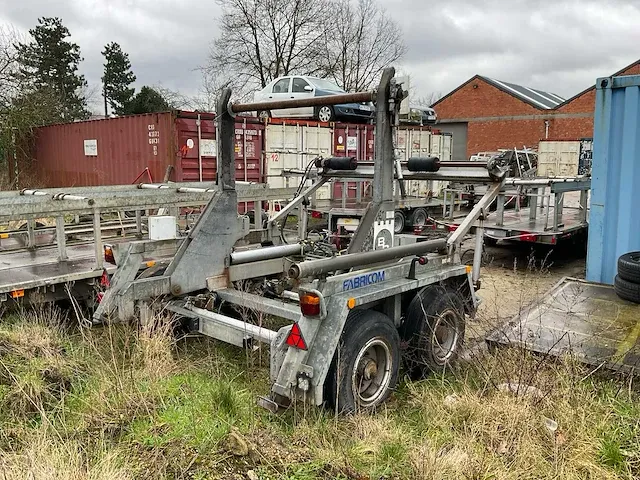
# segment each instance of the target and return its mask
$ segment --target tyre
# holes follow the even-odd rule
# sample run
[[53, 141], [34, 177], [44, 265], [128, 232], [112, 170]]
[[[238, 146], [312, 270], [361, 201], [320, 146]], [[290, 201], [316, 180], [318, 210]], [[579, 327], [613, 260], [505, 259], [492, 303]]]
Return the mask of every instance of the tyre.
[[427, 211], [423, 208], [418, 208], [413, 211], [411, 218], [411, 223], [413, 227], [424, 227], [427, 223], [428, 219], [428, 215]]
[[640, 284], [640, 252], [630, 252], [619, 257], [617, 265], [618, 267], [618, 276], [622, 279], [631, 282]]
[[327, 406], [341, 413], [352, 413], [364, 410], [373, 410], [387, 399], [397, 384], [400, 360], [399, 336], [396, 328], [390, 318], [379, 312], [371, 310], [356, 310], [349, 315], [340, 340], [340, 344], [335, 354], [326, 378], [324, 394]]
[[497, 245], [498, 241], [497, 239], [491, 237], [485, 236], [484, 237], [484, 244], [487, 246], [493, 247]]
[[271, 115], [269, 111], [263, 110], [264, 111], [259, 111], [257, 115], [259, 116], [257, 117], [263, 120], [268, 120], [271, 116]]
[[331, 106], [320, 106], [316, 111], [316, 119], [320, 121], [325, 123], [333, 121], [335, 117], [334, 111]]
[[421, 378], [432, 372], [442, 373], [455, 362], [461, 351], [464, 342], [465, 326], [464, 299], [460, 293], [450, 288], [439, 286], [428, 286], [419, 292], [408, 306], [404, 325], [401, 330], [401, 337], [407, 344], [407, 350], [405, 354], [405, 362], [411, 378]]
[[634, 283], [623, 279], [617, 274], [614, 281], [614, 288], [616, 293], [619, 297], [623, 299], [631, 302], [640, 304], [640, 284]]
[[406, 224], [406, 218], [403, 212], [401, 211], [395, 211], [394, 218], [394, 232], [395, 234], [399, 234], [403, 232], [405, 228]]

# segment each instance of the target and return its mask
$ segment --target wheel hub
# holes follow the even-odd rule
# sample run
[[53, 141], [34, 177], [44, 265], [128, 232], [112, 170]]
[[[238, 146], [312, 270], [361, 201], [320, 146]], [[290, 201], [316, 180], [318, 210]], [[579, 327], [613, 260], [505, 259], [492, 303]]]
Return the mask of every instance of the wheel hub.
[[393, 364], [390, 347], [383, 339], [376, 337], [368, 341], [361, 349], [356, 359], [355, 366], [352, 376], [352, 387], [355, 400], [362, 407], [367, 407], [375, 404], [379, 399], [383, 397], [389, 386]]

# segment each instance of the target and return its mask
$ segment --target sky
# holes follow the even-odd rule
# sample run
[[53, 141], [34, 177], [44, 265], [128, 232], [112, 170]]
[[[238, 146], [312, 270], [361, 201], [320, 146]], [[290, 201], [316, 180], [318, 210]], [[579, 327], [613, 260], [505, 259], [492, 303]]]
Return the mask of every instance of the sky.
[[[448, 0], [437, 2], [422, 0], [377, 0], [401, 26], [407, 48], [406, 56], [395, 66], [399, 72], [411, 76], [411, 98], [424, 98], [434, 94], [444, 95], [476, 74], [552, 92], [567, 98], [592, 85], [597, 77], [609, 75], [640, 58], [640, 0]], [[69, 29], [84, 58], [80, 68], [90, 84], [98, 87], [102, 73], [102, 48], [110, 41], [118, 42], [129, 55], [137, 80], [136, 85], [159, 85], [189, 95], [198, 94], [202, 78], [197, 69], [206, 62], [211, 42], [217, 34], [217, 19], [221, 14], [221, 6], [213, 0], [0, 0], [0, 24], [9, 24], [24, 32], [36, 25], [38, 16], [58, 16]]]

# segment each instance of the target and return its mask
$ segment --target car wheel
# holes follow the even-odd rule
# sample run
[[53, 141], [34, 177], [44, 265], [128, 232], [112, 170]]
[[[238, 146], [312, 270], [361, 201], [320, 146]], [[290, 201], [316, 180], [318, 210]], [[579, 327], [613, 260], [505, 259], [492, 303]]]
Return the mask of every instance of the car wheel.
[[352, 413], [362, 410], [373, 410], [387, 399], [397, 384], [400, 360], [400, 339], [396, 328], [390, 318], [379, 312], [371, 310], [356, 310], [349, 315], [340, 340], [340, 344], [335, 354], [325, 381], [324, 397], [328, 406], [334, 408], [341, 413]]
[[271, 116], [270, 112], [265, 110], [258, 112], [258, 117], [263, 120], [268, 120]]
[[331, 121], [334, 120], [334, 111], [332, 107], [330, 106], [322, 106], [317, 109], [316, 116], [317, 120], [321, 122], [325, 122], [326, 123]]

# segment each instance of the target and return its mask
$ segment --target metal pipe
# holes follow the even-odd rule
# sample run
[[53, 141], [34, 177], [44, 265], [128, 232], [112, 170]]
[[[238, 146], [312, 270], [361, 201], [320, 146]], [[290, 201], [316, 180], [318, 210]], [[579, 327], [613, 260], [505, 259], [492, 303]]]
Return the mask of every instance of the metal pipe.
[[284, 257], [292, 255], [300, 255], [304, 253], [304, 248], [302, 244], [296, 244], [275, 246], [271, 247], [265, 247], [249, 250], [231, 253], [230, 258], [230, 265], [237, 265], [254, 262]]
[[251, 112], [255, 111], [317, 106], [327, 106], [350, 103], [372, 102], [375, 98], [375, 92], [360, 92], [356, 93], [351, 93], [299, 99], [261, 102], [245, 103], [247, 104], [237, 103], [229, 105], [229, 112], [234, 113]]
[[54, 200], [64, 200], [83, 201], [87, 201], [88, 205], [92, 205], [95, 203], [94, 200], [86, 197], [69, 194], [61, 193], [57, 193], [52, 196], [53, 201]]
[[20, 195], [44, 196], [49, 194], [48, 193], [43, 191], [27, 189], [24, 189], [20, 191]]
[[202, 182], [203, 180], [203, 175], [202, 154], [201, 149], [202, 141], [201, 143], [202, 138], [201, 131], [201, 115], [198, 113], [196, 122], [198, 139], [198, 155], [199, 177], [199, 181]]
[[289, 277], [294, 278], [302, 278], [319, 275], [336, 270], [342, 270], [358, 266], [369, 265], [385, 261], [397, 259], [413, 255], [420, 255], [439, 250], [445, 248], [447, 244], [446, 239], [436, 239], [417, 243], [380, 250], [347, 254], [332, 258], [307, 261], [302, 262], [292, 265], [288, 272]]

